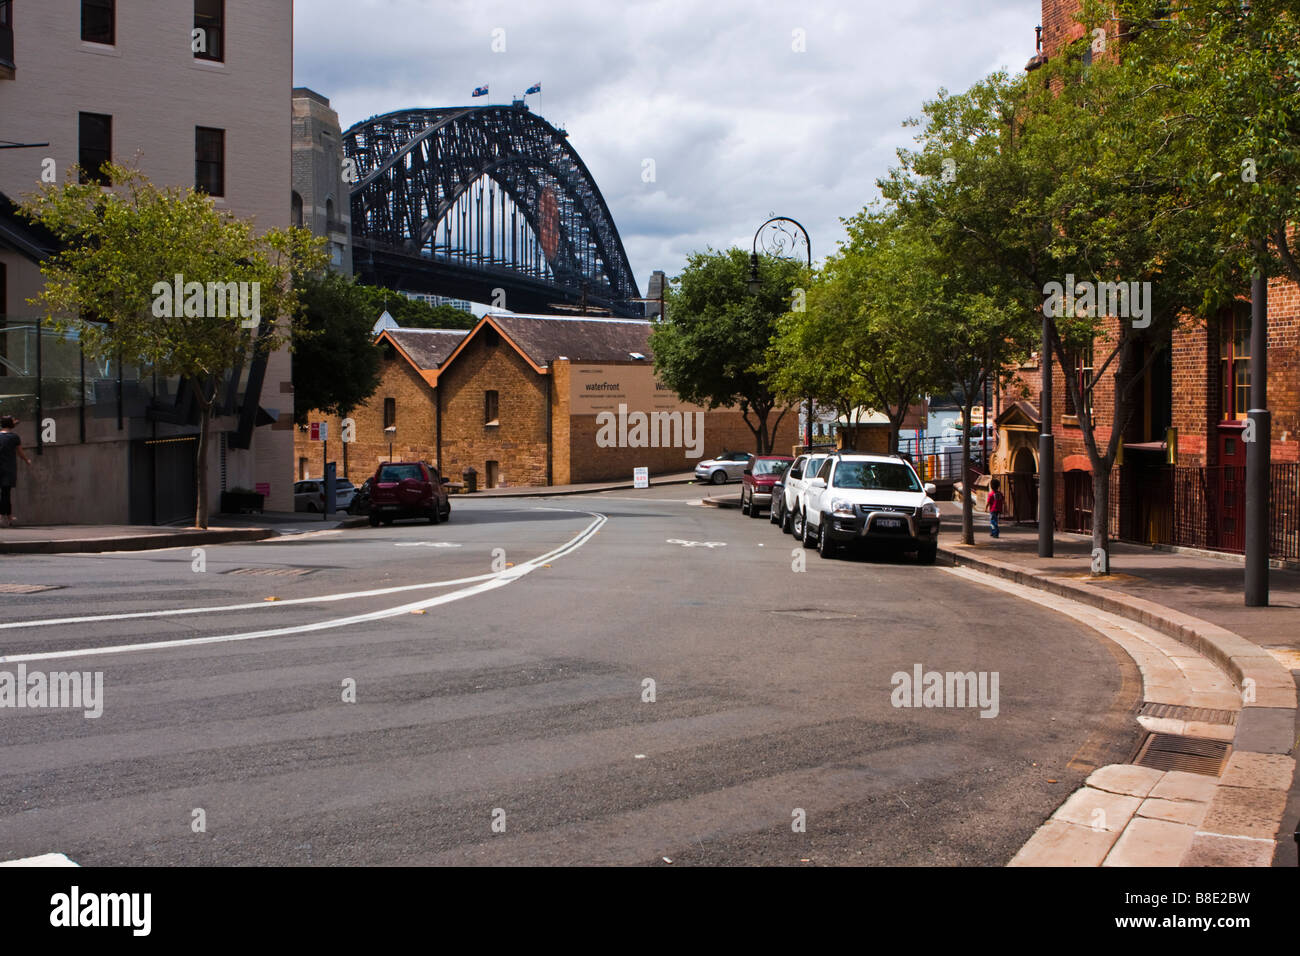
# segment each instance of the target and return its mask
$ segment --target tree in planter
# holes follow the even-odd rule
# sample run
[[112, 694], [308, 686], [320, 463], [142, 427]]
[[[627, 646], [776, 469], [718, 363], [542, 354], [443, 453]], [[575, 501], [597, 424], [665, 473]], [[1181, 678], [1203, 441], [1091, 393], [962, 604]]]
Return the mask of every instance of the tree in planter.
[[673, 279], [666, 296], [666, 318], [654, 325], [650, 339], [657, 376], [683, 400], [711, 408], [738, 403], [744, 420], [754, 436], [757, 455], [772, 451], [774, 436], [790, 406], [781, 403], [764, 375], [765, 355], [780, 316], [788, 312], [796, 290], [808, 288], [807, 268], [790, 260], [763, 257], [759, 269], [761, 288], [756, 296], [748, 291], [749, 253], [736, 249], [693, 253], [681, 275]]
[[[946, 256], [927, 231], [927, 223], [909, 221], [894, 209], [885, 221], [889, 224], [888, 240], [879, 245], [871, 263], [879, 308], [901, 326], [912, 330], [906, 340], [930, 375], [930, 388], [943, 383], [958, 397], [962, 412], [962, 444], [963, 480], [970, 460], [971, 412], [983, 393], [986, 382], [999, 383], [1010, 376], [1012, 365], [1028, 353], [1036, 330], [1031, 302], [1017, 301], [1012, 290], [1000, 284], [996, 269], [973, 270]], [[962, 541], [968, 545], [974, 542], [972, 488], [962, 495]]]
[[[207, 454], [211, 416], [226, 374], [258, 352], [270, 352], [284, 344], [297, 321], [298, 303], [292, 276], [324, 266], [322, 242], [301, 229], [275, 230], [255, 237], [252, 225], [216, 209], [211, 198], [191, 189], [153, 186], [138, 170], [107, 162], [102, 169], [114, 186], [77, 183], [75, 168], [63, 186], [46, 185], [21, 205], [25, 215], [49, 229], [65, 246], [41, 265], [46, 287], [31, 303], [44, 308], [51, 325], [60, 331], [76, 329], [86, 353], [151, 368], [161, 376], [181, 375], [192, 390], [199, 410], [198, 483], [195, 526], [208, 527]], [[228, 283], [246, 283], [249, 319], [232, 312]], [[173, 281], [182, 276], [181, 302], [173, 301]], [[252, 327], [253, 301], [258, 302], [258, 323]], [[202, 291], [186, 290], [189, 283], [201, 283]], [[215, 295], [209, 283], [222, 283]], [[95, 321], [67, 316], [93, 316]]]
[[[1111, 57], [1084, 64], [1080, 42], [1032, 74], [1012, 81], [997, 73], [959, 95], [942, 94], [925, 107], [927, 119], [918, 150], [900, 152], [902, 162], [880, 186], [910, 216], [924, 222], [945, 256], [975, 274], [992, 277], [1019, 302], [1029, 297], [1046, 306], [1053, 283], [1068, 284], [1070, 275], [1089, 282], [1137, 282], [1146, 315], [1110, 318], [1103, 307], [1044, 317], [1050, 351], [1041, 361], [1059, 360], [1067, 392], [1077, 409], [1087, 409], [1088, 387], [1073, 374], [1072, 352], [1100, 337], [1114, 350], [1099, 366], [1118, 374], [1111, 420], [1100, 424], [1086, 411], [1076, 421], [1092, 467], [1095, 497], [1092, 545], [1105, 556], [1101, 566], [1109, 570], [1109, 477], [1124, 433], [1137, 407], [1137, 389], [1182, 312], [1201, 298], [1193, 277], [1213, 255], [1183, 199], [1182, 147], [1167, 134], [1170, 103], [1161, 90], [1143, 86], [1143, 76]], [[1121, 313], [1139, 305], [1126, 302]]]

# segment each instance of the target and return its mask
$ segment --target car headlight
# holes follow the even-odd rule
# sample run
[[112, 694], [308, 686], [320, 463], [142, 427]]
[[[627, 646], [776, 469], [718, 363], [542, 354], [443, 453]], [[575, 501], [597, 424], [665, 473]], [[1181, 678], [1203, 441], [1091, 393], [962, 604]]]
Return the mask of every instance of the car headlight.
[[936, 503], [932, 502], [926, 502], [921, 509], [921, 513], [922, 517], [931, 518], [935, 518], [939, 517], [940, 513], [939, 509]]
[[852, 517], [856, 514], [853, 503], [846, 499], [840, 499], [836, 498], [831, 500], [831, 510], [834, 515], [842, 517]]

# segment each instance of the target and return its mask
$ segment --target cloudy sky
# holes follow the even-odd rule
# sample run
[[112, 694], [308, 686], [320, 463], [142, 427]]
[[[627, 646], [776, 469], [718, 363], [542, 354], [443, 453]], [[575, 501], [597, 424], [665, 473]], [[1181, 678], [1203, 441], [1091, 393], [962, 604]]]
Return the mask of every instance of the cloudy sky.
[[[549, 122], [565, 127], [610, 207], [643, 294], [652, 269], [675, 275], [693, 250], [750, 245], [755, 229], [772, 214], [800, 219], [811, 234], [815, 260], [832, 251], [844, 235], [840, 222], [877, 196], [876, 183], [914, 133], [900, 125], [941, 87], [956, 91], [998, 68], [1021, 70], [1034, 52], [1034, 28], [1040, 21], [1040, 0], [569, 0], [295, 0], [295, 81], [329, 97], [345, 128], [372, 115], [403, 108], [506, 103], [536, 81], [544, 90], [528, 104]], [[489, 84], [490, 97], [470, 100], [474, 87]], [[653, 160], [654, 181], [643, 181], [646, 159]]]

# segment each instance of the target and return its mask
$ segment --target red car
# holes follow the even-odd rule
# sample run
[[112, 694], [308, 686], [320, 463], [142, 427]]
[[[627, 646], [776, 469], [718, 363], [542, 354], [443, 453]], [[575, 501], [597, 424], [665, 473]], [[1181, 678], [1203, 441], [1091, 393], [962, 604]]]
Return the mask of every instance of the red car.
[[742, 513], [754, 518], [760, 517], [761, 510], [765, 507], [770, 507], [773, 493], [773, 487], [784, 475], [794, 461], [792, 456], [764, 455], [753, 458], [742, 475], [741, 507]]
[[397, 518], [424, 517], [432, 524], [449, 519], [451, 508], [446, 485], [447, 479], [441, 477], [436, 469], [424, 462], [391, 462], [380, 465], [370, 482], [369, 501], [369, 522], [372, 527], [380, 524], [389, 525]]

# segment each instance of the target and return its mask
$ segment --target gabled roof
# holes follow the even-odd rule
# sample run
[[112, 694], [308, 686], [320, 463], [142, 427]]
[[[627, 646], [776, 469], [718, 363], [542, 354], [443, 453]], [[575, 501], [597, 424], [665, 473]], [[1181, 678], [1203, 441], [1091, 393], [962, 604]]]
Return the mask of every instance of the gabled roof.
[[576, 362], [602, 362], [640, 360], [652, 365], [653, 356], [649, 346], [651, 323], [645, 320], [517, 314], [487, 314], [440, 365], [439, 372], [454, 362], [456, 356], [486, 327], [492, 327], [539, 374], [547, 374], [552, 360], [563, 358]]
[[412, 329], [390, 328], [382, 331], [376, 340], [376, 344], [382, 341], [389, 341], [398, 352], [431, 387], [436, 385], [437, 371], [468, 333], [463, 329]]
[[1038, 428], [1041, 422], [1041, 417], [1037, 409], [1033, 404], [1023, 401], [1017, 401], [1003, 410], [994, 421], [997, 426], [1007, 427]]

